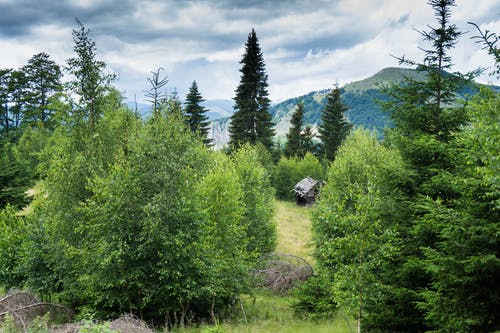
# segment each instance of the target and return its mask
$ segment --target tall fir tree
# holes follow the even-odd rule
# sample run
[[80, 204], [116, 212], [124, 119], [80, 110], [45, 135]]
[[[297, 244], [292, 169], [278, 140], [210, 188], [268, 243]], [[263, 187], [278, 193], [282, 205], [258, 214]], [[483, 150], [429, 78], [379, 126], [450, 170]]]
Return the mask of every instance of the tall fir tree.
[[341, 100], [341, 93], [339, 88], [337, 85], [327, 96], [327, 103], [321, 117], [322, 124], [319, 127], [319, 131], [321, 142], [320, 148], [321, 150], [321, 155], [329, 161], [333, 161], [335, 158], [336, 152], [348, 134], [352, 127], [352, 125], [345, 118], [344, 113], [348, 110]]
[[303, 125], [304, 108], [302, 102], [299, 102], [294, 113], [292, 115], [291, 121], [291, 126], [286, 136], [287, 140], [284, 152], [285, 156], [290, 157], [294, 156], [299, 157], [303, 157], [305, 153], [303, 147], [303, 138], [301, 133]]
[[188, 94], [186, 95], [186, 99], [184, 109], [187, 124], [192, 132], [200, 136], [206, 146], [212, 146], [212, 140], [208, 137], [209, 129], [210, 125], [208, 117], [206, 114], [208, 110], [200, 104], [205, 101], [202, 96], [198, 89], [198, 85], [196, 81], [193, 81]]
[[272, 140], [274, 133], [272, 118], [268, 111], [270, 103], [267, 89], [268, 85], [267, 81], [268, 77], [265, 70], [265, 65], [262, 52], [254, 29], [253, 28], [246, 43], [246, 51], [240, 63], [242, 64], [240, 84], [236, 90], [234, 113], [231, 119], [231, 123], [229, 127], [230, 137], [230, 146], [237, 149], [246, 143], [254, 144], [260, 142], [269, 149], [273, 144]]
[[307, 125], [301, 133], [302, 143], [302, 149], [304, 153], [304, 155], [308, 153], [312, 154], [317, 155], [317, 150], [318, 146], [316, 142], [313, 140], [316, 136], [316, 134], [311, 126], [312, 125]]
[[[441, 217], [431, 211], [429, 201], [447, 205], [461, 195], [451, 176], [456, 165], [457, 156], [453, 141], [454, 133], [460, 132], [467, 121], [466, 109], [460, 106], [456, 99], [456, 93], [466, 82], [467, 77], [458, 73], [448, 74], [453, 65], [449, 53], [461, 35], [456, 26], [450, 23], [451, 9], [456, 3], [452, 0], [432, 0], [427, 2], [433, 9], [438, 23], [437, 27], [429, 26], [429, 31], [419, 32], [431, 45], [430, 49], [422, 49], [426, 53], [422, 62], [412, 61], [404, 57], [398, 58], [401, 64], [414, 67], [425, 75], [425, 81], [418, 81], [408, 78], [400, 85], [390, 87], [384, 90], [390, 97], [383, 105], [385, 110], [391, 114], [395, 127], [387, 132], [386, 136], [388, 143], [398, 148], [409, 168], [409, 172], [414, 176], [405, 184], [399, 184], [407, 197], [406, 214], [402, 211], [397, 232], [400, 237], [398, 248], [400, 252], [391, 267], [387, 267], [382, 279], [385, 284], [391, 285], [384, 297], [375, 307], [371, 308], [368, 320], [371, 329], [388, 329], [392, 331], [422, 331], [432, 329], [440, 331], [456, 331], [433, 320], [429, 315], [431, 307], [424, 297], [430, 294], [426, 290], [433, 289], [432, 281], [440, 278], [434, 273], [440, 271], [438, 266], [425, 259], [425, 253], [434, 252], [440, 242], [440, 235], [445, 227], [440, 221]], [[450, 304], [440, 303], [440, 308], [446, 308]], [[390, 326], [386, 324], [392, 319]]]

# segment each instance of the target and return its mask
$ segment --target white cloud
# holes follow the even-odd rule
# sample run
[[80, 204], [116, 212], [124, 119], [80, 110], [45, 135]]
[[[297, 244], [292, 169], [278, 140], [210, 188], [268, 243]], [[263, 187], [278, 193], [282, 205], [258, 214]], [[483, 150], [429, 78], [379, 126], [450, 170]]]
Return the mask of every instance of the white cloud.
[[[187, 90], [191, 81], [196, 79], [205, 98], [232, 98], [239, 79], [239, 64], [249, 30], [254, 26], [260, 40], [269, 76], [270, 96], [274, 101], [333, 86], [336, 80], [343, 84], [368, 77], [384, 67], [399, 65], [390, 55], [404, 55], [419, 61], [424, 57], [418, 47], [427, 47], [415, 29], [427, 30], [427, 24], [436, 25], [432, 9], [423, 1], [408, 2], [399, 0], [352, 0], [299, 2], [288, 7], [279, 2], [241, 9], [234, 4], [224, 6], [216, 1], [169, 2], [152, 0], [132, 2], [135, 12], [109, 13], [88, 18], [97, 28], [89, 27], [96, 42], [99, 58], [105, 60], [111, 69], [120, 73], [119, 89], [125, 91], [130, 99], [135, 92], [139, 97], [147, 86], [146, 79], [152, 70], [164, 67], [169, 78], [169, 86], [178, 88], [181, 95]], [[72, 43], [71, 30], [74, 24], [71, 16], [59, 22], [45, 20], [29, 29], [29, 35], [0, 36], [0, 67], [21, 67], [35, 53], [46, 51], [61, 65], [72, 55]], [[500, 1], [460, 0], [453, 12], [452, 19], [463, 30], [474, 30], [465, 22], [470, 21], [478, 22], [485, 29], [500, 33]], [[479, 66], [491, 66], [493, 62], [484, 50], [468, 38], [472, 32], [460, 42], [452, 53], [457, 70], [466, 71]], [[79, 5], [83, 11], [90, 13], [99, 1], [86, 0]], [[13, 2], [0, 0], [0, 4], [17, 5]], [[480, 80], [487, 81], [493, 78], [485, 76]]]

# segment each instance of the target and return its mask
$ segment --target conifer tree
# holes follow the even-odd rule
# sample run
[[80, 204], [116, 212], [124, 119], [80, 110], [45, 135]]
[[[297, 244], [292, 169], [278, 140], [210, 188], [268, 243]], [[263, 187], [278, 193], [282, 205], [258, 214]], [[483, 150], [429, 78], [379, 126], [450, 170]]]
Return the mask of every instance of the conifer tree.
[[[408, 197], [406, 209], [401, 214], [398, 233], [401, 237], [400, 241], [400, 254], [383, 276], [384, 283], [392, 285], [382, 302], [370, 310], [369, 324], [374, 330], [382, 328], [394, 331], [423, 331], [432, 328], [444, 331], [455, 331], [433, 320], [428, 314], [431, 305], [425, 303], [426, 290], [433, 289], [432, 282], [440, 279], [435, 273], [440, 271], [440, 267], [425, 259], [425, 253], [435, 252], [440, 242], [440, 234], [448, 227], [440, 221], [442, 217], [430, 208], [429, 201], [446, 206], [461, 195], [452, 176], [457, 158], [452, 136], [462, 130], [467, 120], [466, 110], [457, 103], [456, 92], [466, 84], [466, 78], [474, 76], [447, 73], [453, 66], [449, 53], [461, 35], [456, 26], [450, 23], [451, 9], [456, 3], [452, 0], [432, 0], [427, 2], [433, 9], [438, 23], [437, 27], [429, 26], [429, 31], [420, 32], [424, 40], [431, 44], [430, 49], [422, 49], [426, 53], [422, 62], [417, 62], [404, 57], [398, 58], [401, 64], [414, 67], [425, 74], [425, 81], [418, 81], [408, 78], [400, 85], [390, 87], [384, 91], [391, 97], [383, 105], [385, 110], [391, 114], [395, 127], [387, 132], [386, 140], [400, 151], [412, 175], [412, 180], [400, 185]], [[438, 304], [443, 310], [451, 305], [447, 303]], [[388, 320], [398, 317], [387, 327]]]
[[205, 101], [202, 97], [200, 91], [199, 93], [197, 82], [193, 81], [188, 94], [186, 96], [184, 111], [186, 118], [186, 122], [192, 132], [198, 134], [202, 138], [205, 145], [209, 146], [212, 144], [212, 140], [208, 136], [209, 128], [210, 124], [207, 116], [206, 115], [207, 109], [200, 104]]
[[35, 55], [27, 62], [29, 63], [20, 70], [24, 72], [27, 85], [28, 92], [26, 100], [26, 108], [24, 121], [31, 122], [40, 122], [45, 124], [49, 121], [52, 114], [49, 108], [49, 98], [55, 93], [62, 90], [61, 78], [62, 74], [59, 65], [49, 58], [49, 55], [43, 52]]
[[340, 90], [337, 85], [327, 96], [327, 103], [321, 117], [322, 122], [319, 128], [321, 143], [321, 153], [323, 157], [330, 161], [334, 160], [338, 149], [348, 134], [352, 126], [345, 118], [343, 113], [347, 111], [347, 107], [342, 103]]
[[303, 125], [303, 118], [304, 112], [303, 103], [299, 102], [294, 113], [293, 114], [291, 120], [291, 126], [286, 136], [287, 140], [284, 152], [287, 157], [297, 156], [298, 157], [303, 157], [304, 153], [303, 146], [303, 138], [301, 134], [302, 129]]
[[25, 105], [29, 97], [30, 92], [28, 88], [29, 84], [27, 76], [25, 72], [21, 69], [22, 70], [15, 70], [11, 72], [8, 89], [10, 94], [9, 99], [11, 104], [9, 112], [12, 119], [12, 126], [15, 128], [19, 128], [22, 121], [24, 122], [26, 118], [26, 110]]
[[304, 129], [301, 134], [302, 142], [302, 149], [304, 153], [305, 154], [309, 153], [317, 155], [317, 145], [313, 140], [316, 135], [313, 131], [311, 125], [307, 125]]
[[273, 146], [272, 139], [274, 135], [272, 116], [267, 112], [270, 104], [267, 88], [268, 86], [264, 60], [255, 31], [253, 28], [246, 43], [246, 51], [240, 63], [242, 63], [240, 84], [236, 90], [234, 113], [231, 119], [231, 123], [229, 127], [230, 137], [230, 146], [237, 149], [246, 143], [254, 144], [260, 142], [269, 149]]

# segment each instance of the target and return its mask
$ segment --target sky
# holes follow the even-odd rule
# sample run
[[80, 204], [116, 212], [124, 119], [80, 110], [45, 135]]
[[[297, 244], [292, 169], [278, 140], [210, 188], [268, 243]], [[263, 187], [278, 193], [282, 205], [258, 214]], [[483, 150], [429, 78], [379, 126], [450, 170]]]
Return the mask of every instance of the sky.
[[[420, 62], [423, 58], [422, 48], [429, 48], [418, 31], [424, 31], [437, 24], [432, 9], [424, 0], [278, 0], [270, 1], [248, 0], [208, 0], [204, 1], [146, 0], [0, 0], [0, 68], [20, 68], [35, 54], [45, 52], [62, 67], [67, 59], [74, 56], [73, 50], [72, 29], [77, 29], [76, 17], [90, 30], [91, 37], [96, 43], [98, 58], [106, 62], [109, 71], [119, 74], [115, 86], [130, 100], [145, 101], [144, 91], [149, 89], [148, 77], [160, 67], [164, 68], [163, 74], [168, 77], [167, 92], [172, 93], [175, 89], [182, 99], [195, 79], [198, 83], [200, 92], [206, 100], [231, 99], [240, 79], [240, 62], [249, 32], [254, 27], [262, 50], [268, 76], [269, 96], [274, 103], [312, 91], [330, 88], [337, 82], [342, 85], [369, 77], [383, 68], [400, 66], [394, 56], [404, 56]], [[465, 34], [451, 53], [455, 65], [453, 70], [467, 72], [480, 66], [491, 69], [493, 59], [470, 38], [478, 33], [467, 22], [471, 21], [486, 29], [500, 34], [500, 0], [457, 0], [450, 20]], [[479, 78], [479, 82], [499, 84], [499, 80], [485, 74]]]

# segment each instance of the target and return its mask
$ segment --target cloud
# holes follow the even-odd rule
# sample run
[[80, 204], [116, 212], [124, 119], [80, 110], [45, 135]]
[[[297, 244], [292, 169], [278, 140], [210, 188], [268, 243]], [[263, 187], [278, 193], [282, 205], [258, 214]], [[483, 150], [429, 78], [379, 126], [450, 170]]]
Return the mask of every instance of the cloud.
[[[400, 0], [290, 0], [274, 1], [240, 0], [169, 1], [151, 0], [59, 0], [0, 0], [0, 63], [2, 67], [20, 67], [35, 53], [46, 51], [61, 65], [72, 55], [72, 42], [71, 30], [77, 27], [74, 20], [77, 16], [89, 29], [97, 47], [99, 58], [106, 61], [110, 69], [120, 73], [119, 89], [126, 92], [128, 98], [133, 98], [134, 92], [139, 97], [147, 87], [146, 79], [152, 70], [164, 67], [169, 77], [169, 88], [177, 87], [181, 96], [186, 93], [191, 82], [196, 79], [205, 98], [232, 98], [239, 79], [239, 65], [248, 33], [255, 28], [261, 44], [269, 76], [270, 96], [274, 101], [329, 87], [337, 80], [342, 84], [370, 76], [385, 66], [396, 66], [397, 62], [389, 55], [407, 55], [416, 60], [423, 59], [418, 47], [427, 47], [420, 37], [413, 29], [426, 30], [428, 24], [435, 25], [432, 9], [423, 2], [408, 3]], [[462, 30], [473, 30], [466, 21], [473, 21], [492, 31], [500, 32], [500, 4], [496, 1], [461, 0], [453, 11], [452, 20]], [[471, 32], [462, 39], [453, 54], [457, 69], [463, 70], [492, 64], [489, 56], [470, 40]]]

